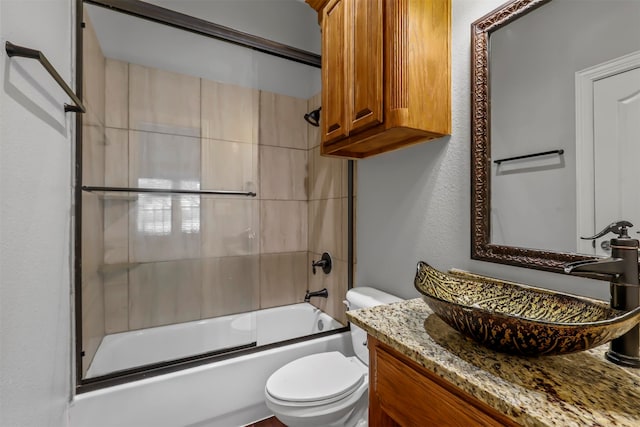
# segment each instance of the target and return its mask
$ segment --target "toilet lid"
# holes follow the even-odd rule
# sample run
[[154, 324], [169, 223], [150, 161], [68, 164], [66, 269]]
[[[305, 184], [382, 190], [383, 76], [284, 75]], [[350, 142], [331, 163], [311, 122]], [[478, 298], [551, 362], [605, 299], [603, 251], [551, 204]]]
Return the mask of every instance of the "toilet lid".
[[310, 402], [330, 399], [342, 395], [350, 394], [362, 384], [365, 371], [354, 358], [347, 358], [339, 352], [327, 352], [308, 356], [292, 361], [276, 371], [267, 381], [266, 388], [269, 394], [277, 399], [293, 402]]

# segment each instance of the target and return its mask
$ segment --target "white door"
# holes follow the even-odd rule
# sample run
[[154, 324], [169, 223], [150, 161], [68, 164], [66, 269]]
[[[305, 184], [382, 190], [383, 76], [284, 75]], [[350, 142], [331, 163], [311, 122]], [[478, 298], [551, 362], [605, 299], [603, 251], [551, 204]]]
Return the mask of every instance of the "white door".
[[[630, 221], [635, 226], [629, 231], [632, 237], [640, 238], [637, 233], [640, 229], [640, 67], [593, 82], [594, 143], [594, 174], [595, 232], [599, 231], [611, 223], [622, 219]], [[609, 256], [611, 251], [604, 250], [601, 245], [603, 241], [608, 241], [613, 235], [608, 235], [597, 240], [595, 246], [595, 254]]]

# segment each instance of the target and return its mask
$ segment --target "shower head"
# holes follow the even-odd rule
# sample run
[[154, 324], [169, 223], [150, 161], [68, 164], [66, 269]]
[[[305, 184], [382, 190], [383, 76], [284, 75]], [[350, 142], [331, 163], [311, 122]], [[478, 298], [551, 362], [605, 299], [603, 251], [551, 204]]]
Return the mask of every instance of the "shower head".
[[319, 127], [319, 124], [321, 107], [318, 108], [304, 115], [304, 119], [310, 124], [315, 127]]

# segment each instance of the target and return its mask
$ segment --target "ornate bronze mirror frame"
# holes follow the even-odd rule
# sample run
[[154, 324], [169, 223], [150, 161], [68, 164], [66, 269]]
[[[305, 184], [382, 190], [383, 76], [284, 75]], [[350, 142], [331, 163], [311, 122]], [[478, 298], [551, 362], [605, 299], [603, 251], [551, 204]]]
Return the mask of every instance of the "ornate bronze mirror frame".
[[472, 72], [471, 87], [472, 103], [471, 126], [472, 132], [471, 169], [471, 255], [472, 259], [556, 272], [563, 272], [562, 265], [568, 262], [592, 258], [584, 255], [493, 244], [491, 242], [491, 181], [491, 144], [490, 133], [489, 40], [491, 33], [551, 0], [514, 0], [507, 3], [474, 22], [471, 27], [472, 51]]

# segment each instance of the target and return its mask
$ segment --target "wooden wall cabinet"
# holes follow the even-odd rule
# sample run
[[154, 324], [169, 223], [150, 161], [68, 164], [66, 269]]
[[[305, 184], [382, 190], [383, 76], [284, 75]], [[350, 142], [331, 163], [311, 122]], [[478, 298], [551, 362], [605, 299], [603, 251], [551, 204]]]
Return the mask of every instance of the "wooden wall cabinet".
[[448, 134], [451, 126], [450, 76], [450, 0], [306, 0], [318, 11], [322, 34], [322, 154], [352, 158], [363, 158]]
[[425, 369], [405, 356], [369, 336], [368, 341], [370, 356], [369, 427], [454, 426], [466, 427], [479, 426], [518, 426], [514, 422], [479, 400]]

